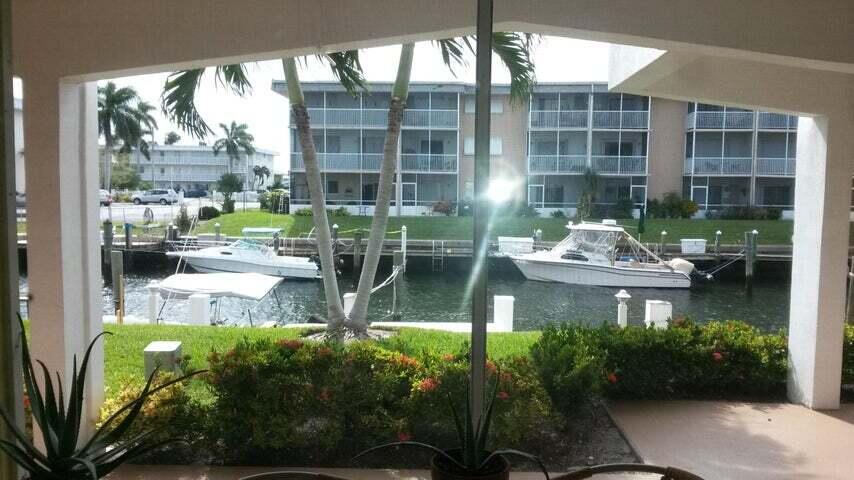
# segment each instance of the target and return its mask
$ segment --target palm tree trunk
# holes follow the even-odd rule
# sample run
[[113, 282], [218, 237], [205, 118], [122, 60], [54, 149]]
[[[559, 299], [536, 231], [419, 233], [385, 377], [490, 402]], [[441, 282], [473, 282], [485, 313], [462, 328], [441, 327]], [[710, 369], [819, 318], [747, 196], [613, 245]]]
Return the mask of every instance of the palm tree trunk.
[[285, 58], [283, 64], [291, 106], [295, 121], [302, 152], [316, 233], [318, 252], [320, 259], [327, 309], [328, 330], [335, 335], [340, 335], [343, 331], [345, 316], [338, 288], [331, 236], [326, 209], [322, 181], [315, 147], [310, 127], [310, 121], [302, 93], [294, 59]]
[[104, 170], [103, 189], [110, 191], [111, 179], [112, 157], [113, 151], [113, 147], [111, 139], [105, 139], [104, 158]]
[[388, 123], [383, 152], [383, 163], [381, 169], [375, 209], [373, 217], [365, 256], [353, 308], [349, 317], [348, 327], [358, 335], [366, 333], [368, 324], [367, 311], [387, 227], [390, 202], [397, 160], [401, 126], [409, 87], [414, 51], [414, 44], [406, 44], [402, 46], [397, 75], [393, 88], [388, 117]]

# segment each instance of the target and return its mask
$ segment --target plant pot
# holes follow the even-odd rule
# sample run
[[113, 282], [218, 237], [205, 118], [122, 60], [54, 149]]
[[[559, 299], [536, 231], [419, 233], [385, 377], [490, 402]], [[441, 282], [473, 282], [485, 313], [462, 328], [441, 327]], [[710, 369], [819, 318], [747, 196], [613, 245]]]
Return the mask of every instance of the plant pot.
[[[465, 472], [456, 467], [443, 457], [439, 455], [435, 455], [431, 462], [431, 476], [432, 480], [468, 480], [472, 479], [481, 480], [509, 480], [510, 472], [510, 463], [502, 456], [498, 456], [494, 457], [483, 471], [475, 474]], [[445, 452], [450, 456], [456, 459], [461, 458], [461, 449], [453, 449]]]

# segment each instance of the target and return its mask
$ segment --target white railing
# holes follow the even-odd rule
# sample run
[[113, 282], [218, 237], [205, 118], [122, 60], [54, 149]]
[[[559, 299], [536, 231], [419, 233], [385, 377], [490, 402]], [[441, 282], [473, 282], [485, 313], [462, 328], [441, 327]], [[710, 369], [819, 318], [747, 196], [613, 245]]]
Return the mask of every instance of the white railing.
[[623, 111], [621, 115], [621, 129], [646, 129], [648, 126], [649, 111]]
[[[311, 124], [316, 127], [331, 128], [386, 128], [388, 120], [388, 109], [330, 108], [308, 108]], [[403, 126], [407, 127], [424, 128], [458, 128], [458, 110], [451, 110], [409, 109], [404, 112]], [[294, 125], [293, 117], [291, 117], [291, 125]]]
[[621, 111], [593, 111], [593, 128], [608, 128], [615, 129], [620, 127], [621, 115]]
[[591, 167], [596, 173], [605, 174], [636, 175], [642, 175], [646, 174], [646, 156], [609, 156], [595, 155], [591, 157]]
[[794, 176], [796, 163], [794, 158], [757, 158], [756, 163], [756, 175], [773, 176]]
[[[381, 165], [383, 154], [339, 153], [318, 153], [317, 156], [320, 170], [359, 171], [378, 171]], [[302, 153], [296, 152], [291, 154], [290, 169], [293, 171], [304, 171], [305, 167]]]
[[753, 112], [726, 112], [720, 111], [708, 112], [700, 111], [689, 113], [686, 117], [686, 129], [692, 129], [696, 127], [698, 129], [753, 129]]
[[695, 157], [693, 160], [688, 158], [685, 163], [686, 171], [683, 173], [699, 175], [750, 175], [752, 172], [752, 159], [749, 157]]
[[586, 128], [588, 125], [588, 110], [574, 110], [572, 111], [531, 111], [530, 124], [530, 128], [544, 128], [548, 129], [569, 128]]
[[586, 155], [531, 155], [528, 160], [529, 166], [529, 173], [560, 173], [581, 174], [588, 167]]
[[379, 153], [362, 153], [362, 171], [374, 171], [378, 172], [381, 168], [383, 158], [383, 154]]
[[758, 112], [758, 128], [763, 129], [786, 129], [790, 128], [790, 115], [767, 112]]
[[401, 171], [431, 172], [455, 172], [457, 169], [457, 156], [453, 154], [401, 154]]
[[325, 163], [322, 168], [329, 170], [361, 170], [361, 153], [325, 153]]

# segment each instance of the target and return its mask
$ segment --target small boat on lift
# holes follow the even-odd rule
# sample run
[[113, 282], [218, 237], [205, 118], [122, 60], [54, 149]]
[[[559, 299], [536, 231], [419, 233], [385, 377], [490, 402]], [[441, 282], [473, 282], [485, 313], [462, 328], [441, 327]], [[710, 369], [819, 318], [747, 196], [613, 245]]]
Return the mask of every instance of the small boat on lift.
[[236, 273], [256, 273], [278, 277], [315, 279], [319, 277], [319, 266], [309, 258], [279, 255], [261, 239], [257, 238], [258, 235], [277, 237], [282, 230], [278, 228], [243, 228], [243, 238], [228, 245], [208, 247], [197, 250], [190, 250], [171, 252], [167, 252], [167, 256], [180, 258], [198, 272], [209, 273], [229, 272]]
[[635, 239], [613, 220], [603, 220], [602, 223], [568, 223], [569, 235], [549, 250], [510, 256], [513, 262], [527, 279], [540, 281], [599, 286], [646, 288], [689, 288], [691, 284], [691, 274], [695, 269], [692, 263], [679, 257], [665, 262]]

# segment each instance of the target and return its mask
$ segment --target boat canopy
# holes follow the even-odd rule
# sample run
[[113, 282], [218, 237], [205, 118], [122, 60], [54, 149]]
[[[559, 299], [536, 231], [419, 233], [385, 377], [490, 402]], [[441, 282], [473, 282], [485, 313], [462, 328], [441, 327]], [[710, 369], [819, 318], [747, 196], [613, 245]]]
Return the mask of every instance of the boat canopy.
[[242, 233], [244, 236], [253, 235], [261, 235], [265, 234], [269, 235], [273, 235], [281, 233], [282, 229], [274, 227], [245, 227], [242, 229]]
[[614, 232], [621, 233], [625, 232], [624, 228], [615, 224], [583, 223], [574, 224], [571, 222], [565, 227], [571, 231], [583, 231], [606, 232]]
[[225, 297], [231, 297], [259, 301], [265, 297], [284, 279], [277, 277], [255, 273], [204, 273], [200, 274], [177, 274], [169, 276], [158, 285], [161, 298], [186, 299], [195, 294], [209, 294], [212, 298]]

